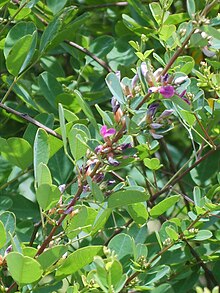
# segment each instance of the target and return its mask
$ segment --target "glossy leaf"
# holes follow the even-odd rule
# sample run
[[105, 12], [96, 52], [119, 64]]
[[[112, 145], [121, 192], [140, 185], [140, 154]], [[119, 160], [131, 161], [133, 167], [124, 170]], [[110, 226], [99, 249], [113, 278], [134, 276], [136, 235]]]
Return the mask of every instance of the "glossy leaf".
[[27, 284], [32, 283], [38, 280], [42, 275], [43, 271], [39, 263], [34, 259], [30, 257], [24, 256], [21, 254], [17, 252], [10, 252], [6, 257], [8, 268], [9, 271], [15, 281], [20, 284]]
[[120, 82], [117, 76], [113, 73], [109, 73], [106, 78], [106, 82], [109, 89], [112, 94], [117, 100], [119, 103], [120, 104], [124, 104], [124, 95], [121, 87]]
[[62, 21], [59, 17], [55, 17], [52, 22], [50, 22], [46, 29], [44, 31], [41, 38], [40, 45], [40, 51], [43, 52], [47, 49], [48, 46], [50, 45], [57, 35], [62, 26]]
[[171, 207], [176, 204], [176, 203], [180, 198], [180, 196], [178, 195], [173, 195], [175, 196], [171, 196], [163, 200], [157, 204], [151, 209], [150, 214], [153, 217], [157, 217], [164, 213]]
[[21, 71], [27, 66], [32, 57], [33, 56], [36, 44], [36, 41], [34, 41], [34, 46], [32, 46], [33, 39], [33, 35], [27, 35], [23, 37], [12, 47], [12, 48], [9, 53], [6, 60], [6, 65], [8, 70], [12, 75], [17, 76], [18, 76]]
[[148, 194], [145, 193], [137, 190], [132, 190], [124, 190], [115, 192], [112, 194], [111, 195], [108, 200], [108, 207], [111, 208], [121, 207], [123, 206], [145, 201], [149, 198]]
[[67, 1], [67, 0], [60, 1], [58, 0], [47, 0], [47, 4], [50, 9], [53, 13], [54, 14], [58, 13], [65, 5]]
[[192, 239], [192, 240], [199, 241], [203, 241], [208, 239], [212, 237], [212, 235], [213, 235], [211, 231], [207, 230], [199, 230], [195, 237], [193, 238]]
[[63, 276], [61, 277], [67, 276], [73, 274], [92, 262], [94, 258], [94, 256], [98, 255], [102, 255], [102, 251], [103, 247], [101, 246], [89, 246], [87, 247], [80, 248], [69, 255], [62, 265], [58, 269], [56, 273], [57, 278]]
[[146, 205], [145, 204], [140, 202], [141, 203], [135, 203], [131, 205], [128, 206], [128, 211], [133, 220], [138, 224], [141, 225], [145, 224], [148, 218], [148, 214]]
[[4, 227], [4, 223], [3, 225], [2, 221], [0, 221], [0, 236], [1, 234], [0, 241], [0, 249], [5, 245], [7, 238], [6, 232]]
[[85, 132], [81, 130], [76, 128], [72, 128], [68, 135], [69, 142], [70, 146], [70, 149], [73, 156], [76, 161], [82, 158], [86, 153], [88, 149], [88, 147], [86, 143], [87, 139], [88, 138], [86, 133]]
[[30, 145], [27, 141], [22, 138], [18, 138], [14, 137], [6, 140], [7, 139], [0, 138], [0, 150], [2, 154], [2, 156], [6, 159], [12, 164], [17, 166], [23, 170], [25, 170], [32, 162], [32, 149]]
[[59, 246], [55, 246], [44, 251], [42, 254], [38, 256], [37, 260], [40, 264], [42, 268], [44, 271], [47, 270], [61, 258], [67, 251], [68, 250], [66, 246], [62, 245], [57, 245]]
[[37, 188], [36, 195], [36, 197], [38, 202], [40, 206], [43, 210], [48, 210], [56, 205], [60, 199], [61, 193], [58, 187], [54, 185], [42, 184]]
[[133, 253], [133, 242], [132, 238], [129, 235], [122, 233], [118, 235], [117, 235], [113, 238], [110, 241], [108, 245], [109, 248], [114, 251], [117, 255], [119, 260], [123, 259], [125, 256], [134, 254]]
[[38, 167], [40, 163], [47, 164], [49, 159], [50, 151], [50, 147], [48, 139], [48, 135], [44, 129], [39, 128], [36, 134], [35, 140], [34, 143], [34, 168], [35, 178], [37, 182], [39, 181], [38, 176], [37, 178], [39, 172], [38, 171]]

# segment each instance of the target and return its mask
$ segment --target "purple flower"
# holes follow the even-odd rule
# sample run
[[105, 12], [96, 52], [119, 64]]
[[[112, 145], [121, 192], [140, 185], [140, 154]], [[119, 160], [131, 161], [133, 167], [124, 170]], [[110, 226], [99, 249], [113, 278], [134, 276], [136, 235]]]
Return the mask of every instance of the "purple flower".
[[105, 138], [115, 134], [116, 132], [117, 131], [113, 128], [109, 128], [109, 130], [106, 125], [103, 125], [101, 128], [100, 133], [103, 138]]
[[114, 166], [118, 166], [120, 163], [112, 157], [110, 157], [112, 156], [108, 157], [108, 161], [110, 165]]
[[149, 131], [153, 138], [155, 139], [159, 139], [163, 138], [163, 135], [157, 134], [152, 130]]
[[103, 146], [102, 145], [98, 145], [95, 149], [96, 150], [94, 150], [96, 154], [98, 154], [102, 152], [103, 148]]
[[162, 127], [164, 125], [157, 123], [151, 123], [150, 126], [152, 129], [158, 129]]
[[148, 108], [147, 113], [147, 117], [153, 118], [152, 117], [154, 116], [159, 105], [158, 103], [152, 103]]
[[114, 98], [116, 97], [112, 97], [111, 102], [113, 113], [115, 114], [120, 107], [120, 105], [116, 99]]
[[128, 148], [131, 148], [132, 147], [131, 143], [122, 143], [124, 144], [120, 144], [122, 145], [120, 146], [122, 150], [124, 150]]
[[159, 117], [160, 118], [165, 118], [170, 116], [174, 111], [175, 110], [169, 109], [171, 110], [164, 110]]
[[166, 85], [168, 86], [164, 86], [160, 87], [159, 92], [166, 98], [171, 98], [175, 93], [174, 87], [170, 85]]
[[147, 76], [148, 70], [146, 62], [142, 62], [140, 68], [141, 68], [141, 72], [144, 77], [146, 78]]
[[131, 84], [131, 88], [134, 89], [139, 79], [138, 73], [137, 75], [136, 73], [132, 79]]

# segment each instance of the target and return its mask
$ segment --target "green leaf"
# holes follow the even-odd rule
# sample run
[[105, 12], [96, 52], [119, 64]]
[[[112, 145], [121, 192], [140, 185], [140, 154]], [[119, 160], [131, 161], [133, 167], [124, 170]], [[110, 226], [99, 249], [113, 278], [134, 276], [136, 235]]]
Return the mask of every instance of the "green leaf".
[[40, 186], [42, 184], [46, 184], [51, 185], [52, 183], [52, 179], [51, 175], [50, 170], [47, 166], [47, 165], [41, 162], [37, 167], [37, 178], [38, 186]]
[[46, 50], [48, 47], [53, 41], [58, 34], [62, 26], [62, 19], [58, 17], [55, 17], [52, 22], [50, 22], [44, 31], [41, 37], [40, 46], [40, 51], [42, 52], [46, 51]]
[[38, 167], [40, 163], [48, 164], [50, 153], [50, 147], [48, 137], [48, 135], [44, 129], [39, 128], [37, 131], [34, 143], [34, 171], [36, 182], [40, 181], [39, 180], [37, 176], [38, 174]]
[[2, 8], [6, 3], [10, 1], [11, 0], [1, 0], [0, 4], [0, 8]]
[[13, 202], [10, 197], [6, 196], [1, 196], [0, 199], [0, 203], [1, 211], [9, 210], [13, 204]]
[[92, 195], [93, 195], [98, 202], [102, 202], [104, 199], [104, 195], [100, 188], [98, 184], [91, 179], [92, 178], [88, 176], [87, 179], [87, 181], [91, 190]]
[[109, 217], [111, 215], [112, 209], [106, 208], [105, 204], [107, 203], [104, 203], [102, 207], [99, 210], [95, 220], [92, 228], [92, 233], [90, 234], [94, 235], [101, 229], [103, 228]]
[[152, 14], [157, 23], [160, 24], [162, 19], [162, 14], [163, 12], [161, 7], [159, 3], [153, 2], [154, 3], [150, 3], [149, 6]]
[[179, 236], [177, 232], [172, 228], [169, 226], [168, 225], [165, 229], [166, 232], [170, 239], [175, 241], [178, 240]]
[[[91, 45], [89, 49], [89, 51], [93, 53], [95, 55], [100, 58], [102, 58], [106, 57], [107, 54], [112, 50], [114, 46], [114, 42], [115, 42], [113, 37], [112, 36], [104, 35], [93, 40]], [[94, 60], [90, 57], [87, 57], [87, 62], [89, 62], [92, 60]]]
[[9, 53], [14, 45], [23, 37], [27, 35], [33, 35], [36, 31], [37, 29], [34, 23], [30, 22], [26, 22], [20, 21], [22, 22], [19, 22], [11, 28], [5, 39], [4, 54], [5, 58], [7, 59]]
[[123, 259], [125, 256], [129, 255], [133, 255], [134, 250], [133, 249], [133, 242], [132, 238], [129, 235], [122, 233], [118, 235], [117, 235], [111, 239], [108, 245], [108, 249], [109, 248], [116, 253], [119, 260]]
[[53, 265], [56, 262], [68, 251], [68, 247], [63, 245], [58, 245], [44, 251], [41, 255], [38, 256], [37, 260], [40, 264], [42, 268], [44, 271], [49, 269], [49, 267]]
[[77, 211], [77, 213], [73, 216], [75, 217], [67, 216], [63, 223], [63, 228], [68, 238], [71, 239], [75, 238], [82, 230], [87, 220], [88, 213], [87, 212], [87, 208], [84, 206], [80, 206], [82, 207], [76, 207]]
[[6, 232], [4, 227], [4, 223], [3, 225], [2, 221], [0, 221], [0, 236], [1, 234], [0, 241], [0, 249], [5, 245], [7, 238]]
[[176, 204], [180, 197], [179, 195], [173, 195], [175, 196], [171, 196], [163, 200], [156, 205], [151, 209], [150, 214], [153, 217], [157, 217], [164, 213], [165, 212], [171, 207]]
[[82, 158], [86, 153], [88, 149], [86, 142], [88, 138], [87, 134], [83, 131], [79, 129], [73, 127], [69, 133], [68, 136], [70, 147], [71, 152], [73, 156], [76, 161]]
[[112, 126], [113, 124], [113, 123], [110, 117], [106, 112], [107, 111], [104, 111], [100, 108], [98, 104], [95, 105], [96, 108], [103, 120], [103, 123], [109, 126]]
[[135, 190], [129, 189], [131, 190], [123, 190], [112, 193], [108, 199], [108, 207], [111, 208], [121, 207], [132, 204], [140, 202], [144, 202], [144, 201], [148, 200], [149, 197], [147, 193], [136, 190]]
[[[17, 76], [18, 76], [21, 71], [27, 66], [33, 56], [36, 45], [36, 38], [35, 38], [31, 35], [27, 35], [23, 37], [18, 41], [17, 41], [10, 51], [7, 57], [6, 61], [6, 65], [8, 70], [12, 75]], [[34, 41], [34, 45], [33, 47], [33, 43]]]
[[114, 97], [115, 98], [116, 98], [120, 105], [125, 103], [124, 95], [121, 87], [120, 82], [116, 74], [111, 72], [111, 73], [108, 74], [106, 78], [106, 83], [110, 91]]
[[187, 0], [187, 4], [186, 2], [187, 6], [187, 10], [189, 15], [191, 19], [194, 19], [195, 15], [196, 7], [195, 9], [195, 4], [194, 0]]
[[162, 41], [167, 41], [172, 35], [176, 30], [176, 29], [175, 25], [163, 25], [161, 30], [159, 34], [160, 39], [164, 40]]
[[148, 218], [148, 214], [146, 205], [145, 204], [140, 202], [141, 203], [135, 203], [131, 205], [127, 206], [129, 207], [127, 208], [130, 215], [135, 222], [136, 223], [140, 225], [141, 225], [145, 224]]
[[189, 111], [183, 110], [181, 110], [179, 111], [184, 121], [185, 120], [189, 126], [193, 126], [196, 120], [195, 116], [191, 113]]
[[151, 158], [153, 159], [147, 158], [145, 158], [144, 161], [144, 165], [150, 169], [151, 170], [157, 170], [161, 168], [163, 166], [160, 164], [160, 160], [156, 158]]
[[59, 110], [59, 114], [60, 126], [62, 137], [63, 142], [64, 146], [65, 153], [67, 153], [67, 136], [65, 122], [64, 111], [63, 107], [61, 103], [58, 104]]
[[23, 255], [17, 252], [11, 252], [6, 256], [7, 266], [8, 264], [8, 269], [12, 277], [17, 283], [22, 284], [27, 284], [32, 283], [38, 280], [42, 275], [43, 271], [40, 265], [36, 260], [32, 258], [27, 256], [23, 256]]
[[202, 30], [208, 34], [208, 35], [213, 37], [214, 38], [218, 40], [220, 40], [219, 30], [218, 30], [213, 27], [209, 25], [204, 25], [203, 27], [202, 25]]
[[75, 251], [69, 255], [62, 265], [58, 269], [56, 272], [56, 276], [59, 277], [64, 277], [73, 274], [78, 271], [82, 269], [85, 266], [91, 263], [96, 255], [102, 255], [103, 253], [103, 247], [101, 246], [89, 246], [81, 248], [80, 248]]
[[47, 5], [49, 8], [53, 13], [54, 14], [58, 13], [66, 4], [67, 0], [61, 0], [63, 1], [57, 0], [47, 0]]
[[40, 206], [43, 210], [48, 210], [56, 205], [60, 199], [61, 193], [58, 187], [54, 185], [42, 184], [37, 188], [36, 195], [37, 200]]
[[76, 96], [78, 102], [82, 109], [84, 113], [88, 118], [89, 120], [96, 129], [98, 129], [97, 123], [95, 118], [94, 117], [94, 116], [90, 108], [86, 103], [83, 98], [80, 92], [76, 90], [74, 92]]
[[0, 151], [2, 154], [2, 156], [12, 164], [17, 166], [23, 170], [24, 170], [31, 165], [32, 161], [32, 149], [30, 145], [27, 141], [22, 138], [18, 138], [14, 137], [6, 140], [2, 138], [0, 138]]
[[199, 230], [195, 237], [193, 238], [192, 239], [192, 240], [199, 241], [203, 241], [208, 239], [212, 237], [212, 232], [208, 230]]
[[43, 72], [43, 73], [39, 75], [38, 80], [39, 85], [42, 92], [42, 93], [50, 105], [54, 108], [56, 108], [56, 100], [57, 96], [63, 92], [61, 84], [59, 83], [53, 75], [48, 72]]

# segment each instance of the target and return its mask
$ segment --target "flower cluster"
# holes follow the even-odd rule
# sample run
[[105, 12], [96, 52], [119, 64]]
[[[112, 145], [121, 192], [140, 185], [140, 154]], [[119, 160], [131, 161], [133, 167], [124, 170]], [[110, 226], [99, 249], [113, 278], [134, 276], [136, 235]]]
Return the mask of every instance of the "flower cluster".
[[[146, 120], [147, 123], [149, 128], [149, 132], [154, 139], [160, 139], [163, 137], [161, 129], [167, 124], [170, 124], [170, 121], [168, 120], [169, 116], [173, 113], [173, 110], [165, 110], [157, 117], [155, 117], [156, 112], [159, 106], [159, 104], [158, 103], [154, 103], [150, 105], [147, 111]], [[159, 129], [160, 133], [156, 133]]]

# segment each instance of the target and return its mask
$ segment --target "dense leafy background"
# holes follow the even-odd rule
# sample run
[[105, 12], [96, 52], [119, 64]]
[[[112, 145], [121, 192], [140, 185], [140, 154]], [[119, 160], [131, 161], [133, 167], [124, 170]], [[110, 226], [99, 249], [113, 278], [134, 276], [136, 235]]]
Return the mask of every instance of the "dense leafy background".
[[219, 24], [219, 1], [200, 0], [174, 1], [170, 0], [150, 1], [131, 0], [127, 2], [87, 0], [1, 0], [0, 6], [0, 194], [0, 283], [2, 292], [154, 292], [203, 292], [204, 288], [218, 292], [217, 286], [220, 282], [219, 265], [220, 240], [219, 227], [220, 144], [219, 140], [220, 126]]

